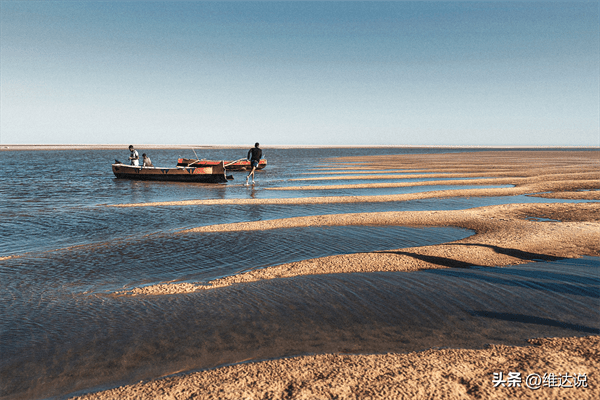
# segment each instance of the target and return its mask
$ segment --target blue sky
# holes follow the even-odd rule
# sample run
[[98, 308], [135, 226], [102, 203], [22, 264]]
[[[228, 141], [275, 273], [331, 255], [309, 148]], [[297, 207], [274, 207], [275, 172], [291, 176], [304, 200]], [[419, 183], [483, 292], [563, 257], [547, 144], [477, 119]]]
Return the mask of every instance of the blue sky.
[[443, 145], [600, 146], [599, 117], [599, 6], [597, 1], [565, 2], [464, 1], [458, 2], [333, 2], [23, 1], [1, 0], [0, 8], [0, 143], [5, 144], [214, 144], [245, 145], [258, 141], [264, 145]]

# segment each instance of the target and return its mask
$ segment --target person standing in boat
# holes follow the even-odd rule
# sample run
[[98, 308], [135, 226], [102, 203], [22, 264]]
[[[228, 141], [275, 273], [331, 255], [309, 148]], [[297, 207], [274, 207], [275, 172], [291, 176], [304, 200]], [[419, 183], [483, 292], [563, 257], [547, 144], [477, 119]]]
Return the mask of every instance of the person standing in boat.
[[146, 154], [147, 153], [143, 153], [142, 155], [143, 159], [143, 167], [153, 167], [153, 165], [150, 159]]
[[260, 160], [262, 156], [262, 151], [259, 147], [259, 143], [257, 142], [254, 147], [250, 149], [248, 153], [247, 158], [250, 162], [251, 166], [251, 170], [246, 179], [246, 185], [248, 185], [249, 178], [252, 176], [252, 184], [254, 184], [254, 175], [255, 171], [259, 164]]
[[131, 153], [129, 160], [131, 160], [131, 165], [134, 166], [139, 166], [139, 155], [132, 145], [130, 145], [129, 148], [129, 150]]

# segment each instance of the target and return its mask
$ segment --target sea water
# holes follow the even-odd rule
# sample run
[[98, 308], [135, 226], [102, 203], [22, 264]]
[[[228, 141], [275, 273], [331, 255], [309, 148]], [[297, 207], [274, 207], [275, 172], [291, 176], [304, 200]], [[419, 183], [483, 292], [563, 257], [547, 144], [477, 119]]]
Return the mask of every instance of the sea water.
[[[179, 234], [181, 230], [197, 226], [311, 215], [365, 212], [460, 209], [496, 204], [555, 201], [525, 196], [508, 197], [433, 199], [403, 202], [295, 205], [216, 205], [115, 208], [108, 205], [200, 199], [259, 198], [404, 193], [415, 188], [310, 190], [305, 192], [267, 189], [305, 185], [293, 180], [335, 167], [334, 156], [460, 151], [455, 149], [265, 149], [269, 165], [257, 173], [254, 187], [243, 186], [245, 172], [234, 173], [234, 181], [216, 185], [116, 180], [109, 166], [116, 159], [126, 160], [125, 150], [0, 152], [0, 258], [0, 313], [0, 382], [2, 398], [29, 398], [65, 397], [70, 393], [150, 379], [182, 371], [198, 370], [236, 362], [322, 352], [363, 353], [418, 350], [444, 346], [476, 348], [488, 343], [522, 344], [529, 337], [584, 335], [598, 333], [598, 259], [558, 260], [506, 268], [478, 268], [395, 273], [317, 275], [251, 283], [189, 294], [140, 297], [114, 297], [115, 290], [166, 282], [204, 282], [252, 269], [329, 255], [397, 249], [452, 241], [473, 234], [464, 229], [361, 226], [296, 228], [254, 232]], [[174, 166], [178, 156], [193, 157], [193, 150], [146, 150], [156, 166]], [[246, 155], [238, 150], [203, 150], [199, 158], [235, 160]]]

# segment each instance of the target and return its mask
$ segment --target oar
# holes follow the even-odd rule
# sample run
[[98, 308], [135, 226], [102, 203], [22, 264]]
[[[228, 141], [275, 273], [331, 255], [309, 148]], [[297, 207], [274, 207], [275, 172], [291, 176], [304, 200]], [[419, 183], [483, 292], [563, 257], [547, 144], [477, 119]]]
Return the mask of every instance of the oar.
[[246, 158], [242, 158], [237, 160], [236, 160], [229, 163], [223, 166], [225, 167], [225, 168], [240, 161], [246, 160]]

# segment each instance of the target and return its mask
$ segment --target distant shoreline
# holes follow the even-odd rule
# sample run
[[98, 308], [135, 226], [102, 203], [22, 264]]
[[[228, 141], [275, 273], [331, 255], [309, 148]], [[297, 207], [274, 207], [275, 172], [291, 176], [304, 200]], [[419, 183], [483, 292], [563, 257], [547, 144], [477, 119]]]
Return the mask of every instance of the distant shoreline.
[[[563, 149], [574, 149], [578, 150], [587, 149], [600, 149], [600, 146], [496, 146], [474, 145], [266, 145], [261, 147], [267, 149], [282, 149], [341, 148], [380, 148], [419, 149], [427, 148], [448, 149], [554, 149], [558, 150]], [[4, 144], [0, 145], [0, 151], [32, 151], [65, 150], [115, 150], [128, 149], [129, 143], [127, 144]], [[168, 150], [175, 149], [245, 149], [251, 147], [251, 144], [243, 145], [205, 145], [183, 144], [174, 145], [156, 144], [140, 144], [132, 143], [137, 147], [147, 149], [163, 149]]]

